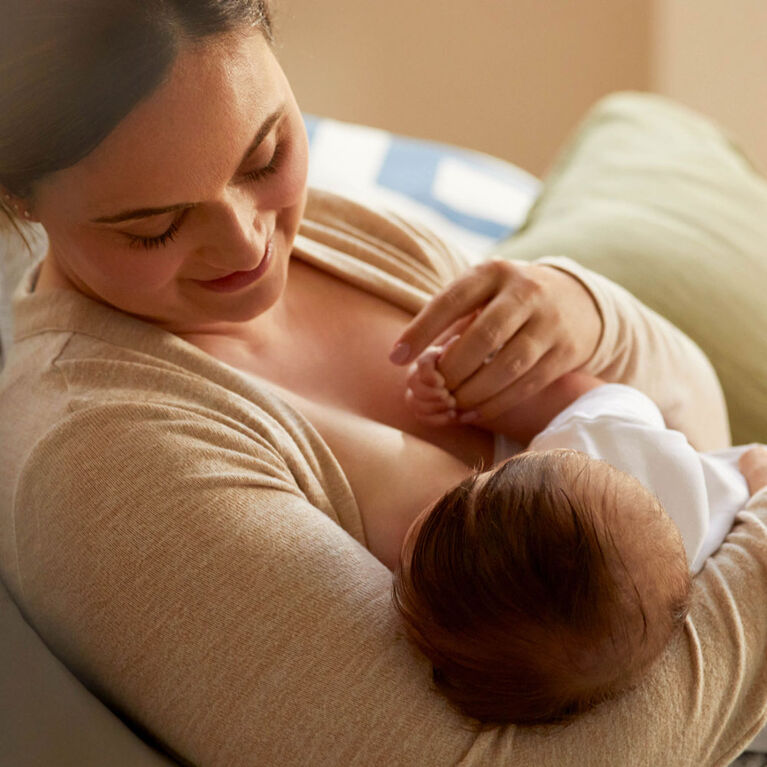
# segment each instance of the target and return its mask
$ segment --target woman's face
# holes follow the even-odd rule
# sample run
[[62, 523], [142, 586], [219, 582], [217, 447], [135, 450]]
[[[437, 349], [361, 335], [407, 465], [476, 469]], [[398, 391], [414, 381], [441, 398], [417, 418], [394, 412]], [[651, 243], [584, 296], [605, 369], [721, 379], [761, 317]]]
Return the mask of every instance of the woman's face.
[[181, 50], [165, 83], [138, 105], [92, 153], [75, 165], [46, 177], [34, 190], [33, 211], [49, 234], [50, 248], [42, 273], [91, 297], [176, 332], [216, 332], [265, 312], [277, 302], [285, 283], [288, 260], [306, 200], [307, 140], [303, 122], [288, 82], [260, 31], [246, 35], [226, 35]]

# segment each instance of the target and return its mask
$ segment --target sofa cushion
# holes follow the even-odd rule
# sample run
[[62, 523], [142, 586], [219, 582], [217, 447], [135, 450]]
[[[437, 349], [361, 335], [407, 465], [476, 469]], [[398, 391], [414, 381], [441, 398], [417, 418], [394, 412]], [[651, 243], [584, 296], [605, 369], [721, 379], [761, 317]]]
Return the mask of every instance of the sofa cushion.
[[520, 231], [491, 252], [496, 256], [528, 260], [555, 253], [567, 256], [621, 284], [653, 309], [671, 320], [698, 343], [714, 364], [725, 391], [735, 443], [767, 442], [767, 224], [767, 182], [722, 130], [705, 118], [659, 96], [623, 92], [606, 98], [595, 106], [571, 139], [545, 180], [543, 190]]

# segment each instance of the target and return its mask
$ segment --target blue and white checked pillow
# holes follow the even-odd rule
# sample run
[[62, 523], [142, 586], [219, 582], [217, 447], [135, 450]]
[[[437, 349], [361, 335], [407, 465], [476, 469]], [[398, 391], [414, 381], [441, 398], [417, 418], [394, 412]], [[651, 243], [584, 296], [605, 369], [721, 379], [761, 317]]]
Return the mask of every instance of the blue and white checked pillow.
[[305, 116], [310, 145], [309, 185], [328, 189], [358, 199], [382, 204], [398, 212], [421, 221], [448, 242], [460, 248], [470, 260], [477, 260], [493, 245], [519, 228], [541, 188], [538, 179], [512, 164], [481, 153], [435, 142], [408, 138], [377, 129], [313, 116]]

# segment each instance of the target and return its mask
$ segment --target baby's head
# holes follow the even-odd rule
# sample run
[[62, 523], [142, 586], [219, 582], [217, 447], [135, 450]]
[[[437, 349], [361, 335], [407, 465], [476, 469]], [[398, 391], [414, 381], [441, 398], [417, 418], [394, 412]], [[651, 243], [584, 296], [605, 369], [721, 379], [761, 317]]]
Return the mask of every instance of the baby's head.
[[408, 635], [433, 663], [435, 684], [463, 713], [487, 723], [513, 722], [523, 724], [563, 722], [632, 686], [658, 657], [686, 615], [691, 584], [687, 560], [679, 532], [656, 499], [633, 478], [604, 463], [570, 450], [523, 453], [489, 471], [466, 479], [423, 512], [408, 531], [394, 585], [395, 602], [406, 623]]

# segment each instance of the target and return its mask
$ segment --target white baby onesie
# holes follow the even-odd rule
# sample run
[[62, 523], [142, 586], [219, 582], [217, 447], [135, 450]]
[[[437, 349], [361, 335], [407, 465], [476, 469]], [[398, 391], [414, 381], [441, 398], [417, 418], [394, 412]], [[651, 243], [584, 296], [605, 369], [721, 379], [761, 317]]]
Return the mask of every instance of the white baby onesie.
[[[698, 573], [706, 559], [718, 549], [731, 527], [735, 516], [745, 505], [749, 497], [747, 483], [737, 467], [738, 458], [750, 445], [703, 453], [696, 452], [681, 432], [667, 429], [656, 405], [638, 390], [619, 384], [605, 384], [586, 393], [555, 417], [546, 428], [531, 441], [529, 449], [538, 451], [559, 448], [571, 448], [605, 461], [636, 478], [659, 499], [681, 533], [692, 573]], [[499, 435], [496, 439], [496, 462], [519, 452], [518, 445]]]

